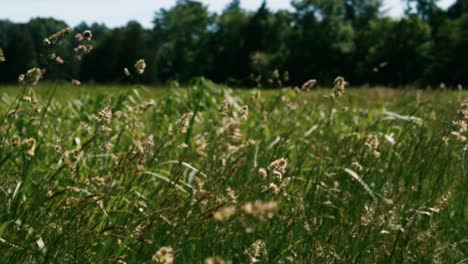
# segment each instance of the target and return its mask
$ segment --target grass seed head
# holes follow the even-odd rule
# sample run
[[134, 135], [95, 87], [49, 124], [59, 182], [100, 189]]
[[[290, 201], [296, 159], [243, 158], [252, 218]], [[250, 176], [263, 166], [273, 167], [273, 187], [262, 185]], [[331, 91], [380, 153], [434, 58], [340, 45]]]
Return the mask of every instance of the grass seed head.
[[346, 85], [348, 84], [343, 77], [339, 76], [334, 80], [333, 97], [337, 98], [340, 97], [341, 97], [345, 90]]
[[249, 202], [245, 204], [242, 208], [245, 214], [249, 215], [258, 220], [262, 221], [273, 218], [274, 214], [278, 209], [278, 203], [274, 201], [269, 202], [265, 202], [258, 200], [254, 202]]
[[63, 59], [59, 56], [58, 55], [55, 59], [55, 61], [59, 64], [64, 64], [64, 63]]
[[315, 79], [311, 79], [309, 80], [302, 85], [301, 89], [304, 90], [309, 90], [313, 88], [317, 82], [317, 80]]
[[128, 68], [124, 68], [124, 75], [128, 77], [131, 75], [131, 74]]
[[91, 41], [93, 36], [92, 31], [90, 30], [85, 30], [82, 35], [84, 40], [87, 41]]
[[179, 129], [182, 134], [186, 134], [188, 132], [189, 124], [190, 126], [190, 121], [193, 116], [193, 113], [191, 112], [183, 114], [178, 120], [177, 119], [176, 126], [180, 128]]
[[18, 82], [21, 83], [23, 83], [34, 86], [43, 78], [43, 74], [45, 73], [45, 70], [41, 70], [40, 68], [33, 68], [29, 70], [28, 70], [26, 74], [20, 74], [18, 78]]
[[239, 111], [239, 113], [240, 119], [244, 121], [248, 119], [249, 111], [249, 109], [247, 105], [243, 105]]
[[83, 41], [84, 38], [82, 34], [81, 33], [77, 33], [75, 36], [76, 41], [80, 42]]
[[145, 60], [141, 59], [137, 61], [134, 66], [137, 73], [141, 75], [143, 74], [146, 68], [146, 64]]
[[74, 49], [76, 59], [81, 60], [83, 56], [89, 53], [93, 50], [93, 46], [91, 45], [80, 45], [75, 48]]
[[207, 264], [225, 264], [230, 262], [227, 262], [222, 258], [218, 256], [213, 256], [215, 257], [210, 257], [206, 259], [205, 259], [204, 263]]
[[33, 138], [29, 138], [24, 141], [24, 144], [30, 148], [26, 153], [27, 155], [31, 157], [35, 156], [36, 144], [36, 140]]
[[20, 83], [20, 84], [24, 82], [25, 78], [25, 75], [24, 74], [20, 74], [18, 77], [18, 83]]
[[152, 261], [153, 259], [153, 263], [160, 264], [171, 264], [174, 262], [174, 258], [173, 251], [172, 247], [164, 246], [166, 247], [161, 247], [153, 256]]
[[6, 61], [3, 50], [0, 48], [0, 63], [5, 62]]
[[229, 220], [230, 218], [236, 214], [236, 207], [234, 206], [227, 206], [217, 211], [214, 215], [214, 219], [219, 222], [225, 222]]
[[257, 240], [248, 248], [244, 250], [244, 254], [249, 258], [249, 262], [252, 263], [258, 263], [262, 261], [262, 257], [266, 254], [266, 246], [265, 242], [261, 240]]
[[67, 35], [73, 31], [71, 28], [65, 28], [50, 36], [44, 39], [44, 44], [50, 46], [48, 45], [53, 45], [61, 42]]
[[223, 101], [220, 107], [219, 111], [221, 116], [223, 116], [223, 117], [228, 115], [229, 109], [229, 105], [227, 101], [228, 100], [223, 100]]
[[258, 171], [258, 173], [262, 179], [266, 179], [268, 177], [267, 172], [264, 168], [260, 168]]

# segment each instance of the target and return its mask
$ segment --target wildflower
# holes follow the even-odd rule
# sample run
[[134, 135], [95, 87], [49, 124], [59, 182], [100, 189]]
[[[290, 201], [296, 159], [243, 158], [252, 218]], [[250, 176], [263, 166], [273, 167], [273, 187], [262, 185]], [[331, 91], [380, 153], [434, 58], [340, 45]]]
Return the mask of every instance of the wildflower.
[[124, 73], [126, 77], [127, 75], [127, 77], [131, 75], [129, 69], [128, 68], [124, 68]]
[[65, 36], [73, 31], [71, 28], [65, 28], [43, 40], [45, 45], [50, 45], [58, 43], [65, 38]]
[[137, 61], [134, 66], [138, 74], [143, 74], [146, 68], [146, 65], [145, 60], [141, 59]]
[[81, 85], [81, 82], [78, 80], [73, 79], [71, 82], [72, 85], [76, 85], [77, 86]]
[[266, 179], [268, 175], [267, 176], [267, 172], [264, 168], [260, 168], [258, 171], [259, 174], [262, 179]]
[[257, 240], [248, 248], [244, 250], [244, 254], [249, 258], [250, 263], [257, 263], [261, 261], [261, 257], [266, 253], [266, 246], [265, 242], [261, 240]]
[[236, 212], [236, 207], [234, 206], [227, 206], [217, 211], [214, 215], [214, 219], [219, 222], [224, 222], [229, 220]]
[[153, 255], [152, 259], [154, 263], [161, 264], [171, 264], [174, 262], [174, 258], [173, 251], [172, 247], [169, 247], [165, 246], [167, 247], [162, 247]]
[[84, 40], [89, 41], [93, 40], [92, 39], [92, 35], [93, 37], [91, 30], [85, 30], [82, 35]]
[[5, 61], [6, 60], [2, 49], [0, 47], [0, 63]]
[[303, 84], [301, 89], [304, 90], [308, 90], [314, 87], [317, 81], [315, 79], [311, 79], [309, 80]]
[[263, 221], [267, 219], [271, 219], [274, 215], [278, 208], [278, 206], [277, 202], [271, 201], [273, 202], [265, 202], [258, 200], [254, 202], [249, 202], [245, 204], [242, 208], [243, 210], [246, 214], [251, 216], [258, 220]]

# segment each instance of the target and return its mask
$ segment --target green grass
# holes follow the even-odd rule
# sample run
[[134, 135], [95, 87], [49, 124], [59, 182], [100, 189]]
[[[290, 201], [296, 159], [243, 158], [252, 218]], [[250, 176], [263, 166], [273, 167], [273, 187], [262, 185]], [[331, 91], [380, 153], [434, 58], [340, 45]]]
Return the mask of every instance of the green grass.
[[[462, 118], [457, 112], [467, 92], [372, 89], [348, 89], [342, 97], [332, 101], [323, 97], [331, 91], [326, 89], [297, 93], [293, 90], [257, 91], [235, 91], [200, 80], [188, 89], [174, 89], [58, 86], [53, 99], [53, 85], [37, 86], [38, 102], [14, 101], [23, 89], [19, 87], [1, 88], [0, 165], [0, 257], [2, 263], [106, 263], [120, 260], [130, 263], [151, 263], [153, 255], [162, 247], [172, 247], [176, 263], [203, 263], [207, 258], [215, 256], [234, 263], [248, 263], [254, 260], [265, 263], [426, 263], [437, 261], [444, 263], [463, 263], [468, 256], [466, 145], [450, 134], [455, 128], [451, 122]], [[269, 164], [281, 158], [287, 159], [286, 171]], [[248, 208], [255, 201], [272, 202], [269, 208], [258, 202], [256, 207]], [[223, 214], [225, 207], [236, 212], [231, 216]], [[266, 179], [258, 173], [262, 167], [267, 172]], [[239, 110], [248, 105], [248, 117]], [[228, 109], [219, 113], [224, 100]], [[378, 139], [379, 144], [371, 144], [370, 139]], [[272, 184], [280, 189], [274, 193]]]

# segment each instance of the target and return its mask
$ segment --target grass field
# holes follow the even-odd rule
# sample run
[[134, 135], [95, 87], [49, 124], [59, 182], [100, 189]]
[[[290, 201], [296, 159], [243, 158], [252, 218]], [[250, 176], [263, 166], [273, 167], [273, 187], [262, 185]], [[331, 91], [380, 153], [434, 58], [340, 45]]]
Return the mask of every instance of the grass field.
[[3, 263], [241, 263], [466, 263], [468, 256], [467, 185], [466, 165], [468, 102], [466, 92], [375, 89], [347, 89], [340, 98], [325, 98], [332, 89], [298, 92], [291, 89], [275, 90], [232, 90], [200, 80], [187, 89], [166, 88], [84, 87], [60, 86], [46, 85], [34, 88], [1, 87], [0, 167], [0, 257]]

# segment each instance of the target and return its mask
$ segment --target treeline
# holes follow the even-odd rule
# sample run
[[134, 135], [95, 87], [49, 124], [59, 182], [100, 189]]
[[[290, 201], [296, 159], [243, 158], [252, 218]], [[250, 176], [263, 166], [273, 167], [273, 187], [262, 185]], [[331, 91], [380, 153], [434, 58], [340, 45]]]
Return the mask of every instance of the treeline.
[[[435, 0], [407, 0], [407, 8], [404, 17], [397, 19], [388, 17], [382, 10], [382, 0], [292, 0], [293, 10], [271, 11], [265, 2], [257, 11], [248, 11], [241, 8], [238, 0], [234, 0], [219, 14], [209, 12], [207, 7], [196, 1], [180, 0], [172, 8], [159, 10], [155, 14], [152, 29], [145, 29], [139, 23], [131, 21], [124, 27], [111, 29], [101, 24], [88, 25], [83, 23], [74, 28], [77, 33], [89, 29], [93, 32], [93, 51], [78, 62], [74, 57], [73, 48], [79, 44], [71, 34], [55, 52], [66, 63], [62, 64], [51, 62], [50, 52], [43, 42], [46, 37], [66, 27], [64, 22], [48, 18], [36, 18], [22, 25], [0, 20], [0, 47], [4, 52], [7, 61], [0, 64], [0, 83], [16, 82], [19, 74], [34, 66], [47, 67], [47, 78], [103, 83], [165, 83], [171, 81], [185, 82], [195, 77], [203, 76], [218, 82], [236, 86], [247, 86], [260, 85], [272, 87], [283, 85], [299, 85], [308, 79], [329, 80], [341, 74], [353, 84], [389, 85], [396, 86], [416, 83], [423, 85], [444, 83], [454, 85], [468, 83], [468, 0], [458, 0], [447, 10], [438, 9]], [[127, 77], [124, 73], [124, 68], [131, 68], [139, 58], [144, 58], [148, 67], [144, 75]]]

